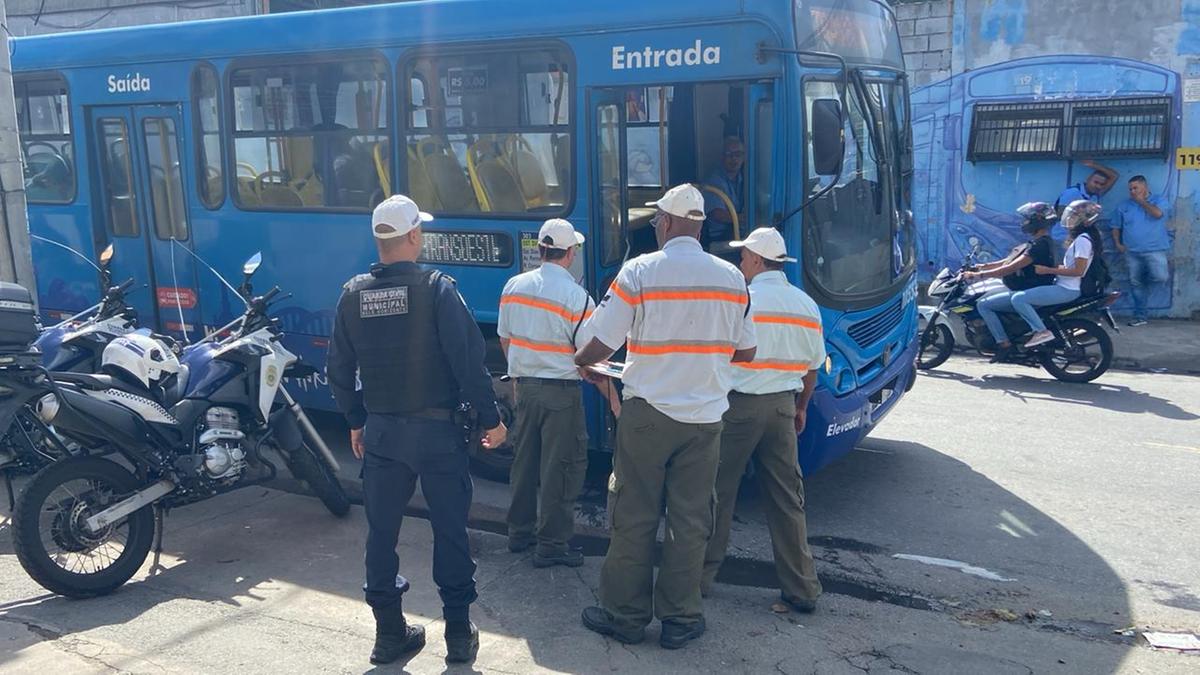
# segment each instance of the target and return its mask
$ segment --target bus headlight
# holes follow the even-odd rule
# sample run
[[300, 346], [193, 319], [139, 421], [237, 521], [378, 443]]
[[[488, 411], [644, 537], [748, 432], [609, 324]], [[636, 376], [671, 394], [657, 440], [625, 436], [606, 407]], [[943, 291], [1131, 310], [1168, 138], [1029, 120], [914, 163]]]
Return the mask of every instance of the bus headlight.
[[835, 348], [831, 347], [827, 351], [827, 357], [825, 365], [825, 380], [827, 388], [836, 396], [841, 396], [852, 392], [856, 385], [856, 380], [853, 369], [845, 358]]

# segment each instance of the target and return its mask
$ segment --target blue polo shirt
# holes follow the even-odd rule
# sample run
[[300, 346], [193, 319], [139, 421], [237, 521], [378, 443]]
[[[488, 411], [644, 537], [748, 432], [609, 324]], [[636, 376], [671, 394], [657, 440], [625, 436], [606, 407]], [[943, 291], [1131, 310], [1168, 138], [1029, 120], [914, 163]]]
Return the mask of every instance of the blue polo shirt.
[[1131, 199], [1121, 202], [1114, 211], [1110, 223], [1112, 229], [1122, 230], [1122, 242], [1130, 252], [1141, 253], [1164, 251], [1169, 250], [1171, 246], [1167, 223], [1172, 214], [1171, 204], [1160, 195], [1151, 195], [1147, 201], [1161, 210], [1163, 214], [1160, 218], [1153, 218], [1141, 206]]

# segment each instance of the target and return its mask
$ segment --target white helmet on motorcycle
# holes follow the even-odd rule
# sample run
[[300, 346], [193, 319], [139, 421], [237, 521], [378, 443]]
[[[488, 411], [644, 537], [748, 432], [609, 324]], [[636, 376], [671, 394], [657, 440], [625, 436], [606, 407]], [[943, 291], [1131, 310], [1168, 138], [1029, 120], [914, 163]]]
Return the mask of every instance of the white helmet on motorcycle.
[[102, 370], [118, 376], [125, 375], [147, 387], [159, 383], [165, 376], [180, 372], [180, 364], [175, 354], [159, 341], [140, 333], [133, 333], [113, 339], [106, 347], [102, 355]]

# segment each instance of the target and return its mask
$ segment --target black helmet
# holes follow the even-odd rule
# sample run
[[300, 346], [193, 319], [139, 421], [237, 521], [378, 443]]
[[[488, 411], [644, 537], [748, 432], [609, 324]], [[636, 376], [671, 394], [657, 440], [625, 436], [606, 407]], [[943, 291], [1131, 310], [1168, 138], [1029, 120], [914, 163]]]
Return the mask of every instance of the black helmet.
[[1021, 230], [1029, 235], [1042, 229], [1048, 229], [1053, 225], [1053, 221], [1057, 219], [1057, 214], [1053, 206], [1045, 202], [1031, 202], [1023, 205], [1017, 209], [1017, 215], [1021, 217]]

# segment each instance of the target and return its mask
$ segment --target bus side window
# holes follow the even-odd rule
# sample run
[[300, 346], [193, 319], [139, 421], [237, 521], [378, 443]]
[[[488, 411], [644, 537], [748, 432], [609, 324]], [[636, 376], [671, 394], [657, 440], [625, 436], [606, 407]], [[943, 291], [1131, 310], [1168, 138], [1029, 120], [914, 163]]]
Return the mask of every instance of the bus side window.
[[44, 75], [28, 78], [17, 75], [14, 79], [15, 99], [21, 148], [24, 158], [24, 179], [27, 200], [32, 203], [68, 203], [74, 201], [76, 180], [69, 110], [69, 94], [65, 80]]
[[311, 210], [327, 208], [370, 210], [390, 193], [391, 142], [389, 124], [386, 62], [378, 58], [363, 57], [315, 62], [297, 58], [295, 62], [264, 66], [235, 68], [230, 78], [233, 107], [233, 150], [237, 174], [236, 202], [243, 208], [277, 210]]
[[400, 81], [408, 83], [405, 120], [406, 127], [405, 176], [401, 189], [425, 209], [440, 214], [465, 214], [483, 212], [511, 214], [538, 213], [540, 218], [563, 212], [571, 196], [570, 80], [566, 55], [561, 49], [535, 49], [422, 55], [403, 64]]
[[224, 201], [224, 192], [220, 113], [217, 74], [214, 68], [207, 64], [200, 64], [193, 72], [191, 85], [192, 89], [194, 134], [197, 141], [196, 145], [198, 188], [201, 201], [210, 209], [218, 208]]

